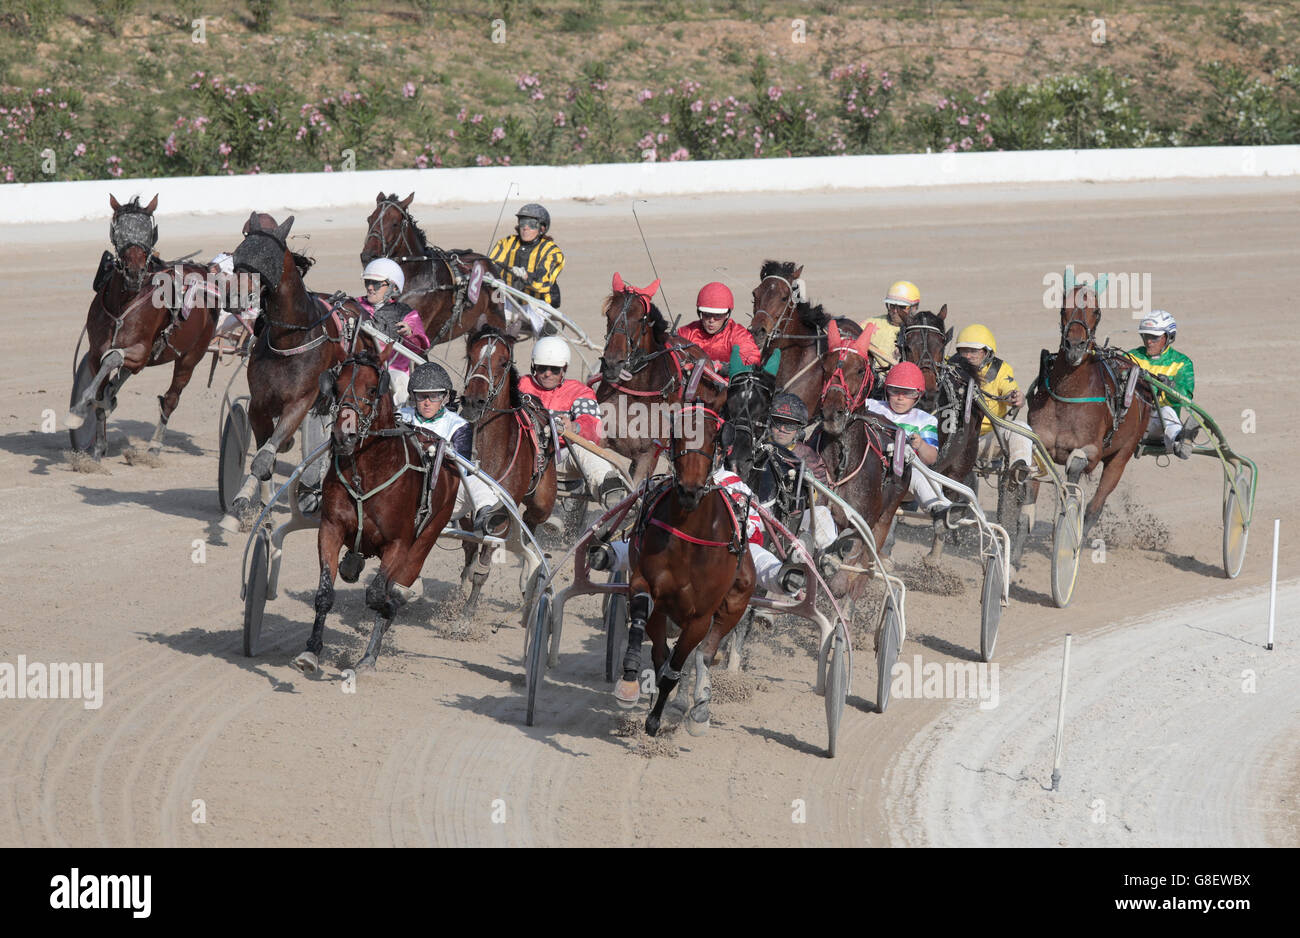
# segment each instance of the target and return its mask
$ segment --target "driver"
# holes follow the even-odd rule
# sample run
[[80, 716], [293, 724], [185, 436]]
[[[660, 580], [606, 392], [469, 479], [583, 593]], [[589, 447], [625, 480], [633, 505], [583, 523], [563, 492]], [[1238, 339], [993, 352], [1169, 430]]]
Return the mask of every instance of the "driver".
[[[1128, 354], [1140, 367], [1162, 382], [1171, 386], [1180, 395], [1188, 400], [1192, 399], [1194, 391], [1194, 369], [1192, 359], [1172, 347], [1177, 331], [1177, 322], [1171, 314], [1163, 310], [1157, 310], [1141, 321], [1138, 331], [1143, 340], [1143, 347], [1130, 350]], [[1194, 415], [1189, 415], [1185, 426], [1180, 414], [1178, 404], [1165, 391], [1157, 391], [1158, 408], [1153, 410], [1147, 430], [1147, 437], [1159, 441], [1162, 437], [1166, 451], [1186, 460], [1190, 457], [1192, 449], [1191, 438], [1195, 436], [1197, 425]]]
[[[388, 258], [376, 258], [368, 263], [362, 272], [366, 296], [354, 298], [368, 319], [386, 322], [398, 320], [395, 330], [405, 346], [421, 354], [430, 348], [431, 343], [425, 331], [420, 314], [396, 298], [404, 291], [404, 273], [396, 262]], [[380, 348], [381, 359], [388, 362], [392, 395], [396, 406], [400, 408], [406, 403], [411, 364], [409, 358], [385, 347]]]
[[[1029, 431], [1028, 425], [1022, 420], [1005, 418], [1010, 408], [1024, 406], [1025, 395], [1016, 382], [1011, 366], [996, 356], [996, 339], [991, 330], [982, 324], [973, 324], [965, 327], [956, 336], [955, 351], [978, 370], [979, 388], [990, 399], [985, 402], [995, 415]], [[1031, 474], [1032, 446], [1030, 438], [993, 424], [987, 416], [982, 421], [980, 436], [985, 438], [981, 444], [981, 457], [987, 459], [996, 442], [1000, 442], [1009, 455], [1011, 479], [1018, 484], [1025, 482]]]
[[564, 255], [549, 234], [551, 219], [548, 211], [538, 203], [527, 203], [516, 214], [517, 223], [515, 233], [499, 240], [490, 251], [489, 257], [502, 268], [503, 276], [507, 284], [559, 309], [561, 297], [557, 280], [565, 265]]
[[720, 282], [711, 282], [702, 287], [697, 296], [698, 321], [682, 327], [677, 333], [681, 338], [698, 346], [709, 356], [716, 372], [724, 377], [728, 374], [733, 346], [739, 349], [741, 364], [749, 366], [756, 365], [760, 357], [760, 352], [749, 330], [731, 318], [735, 300], [730, 289]]
[[896, 350], [899, 331], [907, 317], [919, 310], [920, 294], [918, 287], [912, 282], [903, 280], [893, 283], [889, 288], [884, 299], [886, 316], [871, 317], [863, 320], [860, 324], [864, 330], [872, 323], [876, 326], [871, 342], [870, 351], [885, 368], [897, 365]]
[[[445, 369], [437, 362], [418, 364], [410, 375], [408, 391], [413, 403], [398, 410], [398, 419], [415, 428], [423, 437], [436, 436], [450, 443], [457, 453], [467, 460], [471, 460], [473, 428], [465, 419], [446, 407], [452, 396], [452, 383]], [[452, 513], [453, 519], [472, 515], [474, 531], [481, 534], [497, 528], [508, 520], [509, 516], [501, 500], [490, 486], [474, 474], [463, 471]], [[430, 455], [436, 450], [436, 442], [426, 446]]]

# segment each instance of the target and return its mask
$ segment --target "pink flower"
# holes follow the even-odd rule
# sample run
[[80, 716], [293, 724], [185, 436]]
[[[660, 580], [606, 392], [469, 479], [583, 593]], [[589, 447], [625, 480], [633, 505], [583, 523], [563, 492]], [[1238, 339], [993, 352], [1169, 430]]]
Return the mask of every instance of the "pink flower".
[[968, 115], [963, 115], [958, 118], [957, 123], [962, 126], [966, 126], [970, 124], [970, 119]]
[[497, 126], [492, 131], [490, 140], [494, 143], [504, 139], [505, 135], [503, 127]]
[[692, 113], [699, 113], [703, 108], [703, 103], [701, 99], [696, 99], [689, 107]]
[[[165, 155], [173, 157], [178, 151], [175, 134], [174, 132], [165, 140], [164, 151]], [[84, 153], [84, 143], [78, 147]], [[82, 155], [78, 151], [75, 155]]]
[[323, 172], [333, 172], [333, 168], [331, 164], [326, 163], [323, 168]]
[[403, 85], [401, 90], [404, 98], [413, 98], [416, 93], [416, 87], [414, 83], [408, 81]]
[[554, 126], [561, 127], [565, 126], [566, 122], [566, 116], [564, 111], [557, 111], [553, 118], [553, 122]]
[[648, 89], [642, 89], [637, 95], [636, 99], [638, 103], [644, 103], [653, 99], [654, 96], [652, 91]]
[[961, 149], [966, 150], [970, 149], [972, 145], [973, 141], [970, 137], [965, 137], [960, 141], [960, 145]]
[[668, 156], [668, 161], [682, 161], [690, 159], [688, 149], [680, 147]]
[[661, 124], [666, 125], [670, 124], [670, 115], [667, 113], [663, 113], [660, 117]]
[[668, 134], [662, 132], [657, 135], [656, 140], [657, 144], [662, 144], [668, 142]]
[[483, 166], [491, 165], [492, 161], [490, 157], [483, 155], [478, 155], [476, 158], [476, 165]]
[[476, 125], [482, 122], [484, 118], [484, 115], [480, 113], [477, 113], [470, 119], [470, 123]]
[[415, 160], [415, 164], [416, 168], [427, 168], [429, 163], [427, 156], [423, 154], [419, 154]]
[[295, 136], [295, 140], [301, 140], [307, 135], [308, 131], [307, 126], [300, 126]]
[[[86, 146], [84, 142], [78, 144], [74, 150], [74, 154], [73, 155], [78, 157], [84, 155], [86, 151]], [[174, 135], [170, 139], [174, 139]]]
[[462, 106], [462, 108], [458, 111], [457, 116], [458, 121], [463, 123], [467, 119], [468, 115], [468, 111], [466, 107]]
[[511, 165], [511, 159], [509, 155], [505, 155], [498, 158], [497, 162], [500, 165], [508, 166]]
[[767, 97], [774, 102], [779, 100], [782, 96], [783, 92], [778, 86], [770, 86], [767, 90]]
[[232, 148], [228, 144], [223, 142], [218, 147], [218, 153], [223, 156], [227, 156], [232, 152]]

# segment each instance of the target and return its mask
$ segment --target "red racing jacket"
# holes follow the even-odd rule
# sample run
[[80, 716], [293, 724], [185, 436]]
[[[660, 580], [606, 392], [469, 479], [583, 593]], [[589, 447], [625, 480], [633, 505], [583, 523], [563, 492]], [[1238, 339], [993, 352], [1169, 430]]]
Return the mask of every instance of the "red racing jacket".
[[683, 339], [699, 346], [713, 362], [715, 368], [724, 369], [730, 364], [732, 346], [739, 347], [742, 365], [755, 365], [759, 362], [760, 353], [750, 331], [730, 317], [724, 327], [718, 334], [711, 336], [707, 334], [699, 321], [690, 323], [678, 330], [678, 335]]
[[[602, 440], [601, 431], [601, 413], [593, 390], [581, 381], [571, 379], [563, 381], [557, 388], [548, 391], [541, 388], [529, 374], [520, 378], [519, 391], [536, 397], [548, 411], [556, 415], [568, 415], [574, 422], [581, 437], [593, 443], [600, 444]], [[561, 439], [560, 446], [567, 445]]]

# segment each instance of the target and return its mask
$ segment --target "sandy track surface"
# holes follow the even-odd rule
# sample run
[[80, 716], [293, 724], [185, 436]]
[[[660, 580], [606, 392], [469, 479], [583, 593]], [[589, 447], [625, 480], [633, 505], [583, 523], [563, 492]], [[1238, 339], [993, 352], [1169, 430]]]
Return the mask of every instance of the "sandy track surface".
[[[239, 563], [244, 541], [220, 532], [215, 487], [218, 403], [229, 366], [205, 389], [207, 363], [180, 400], [160, 467], [126, 464], [123, 445], [148, 438], [170, 370], [156, 368], [126, 383], [101, 474], [74, 472], [63, 458], [72, 354], [108, 223], [0, 228], [0, 336], [9, 351], [0, 381], [0, 538], [6, 547], [0, 660], [102, 662], [106, 687], [100, 710], [73, 700], [0, 700], [0, 845], [546, 844], [1237, 843], [1296, 843], [1294, 754], [1277, 747], [1297, 732], [1297, 711], [1278, 704], [1277, 681], [1295, 683], [1293, 586], [1284, 591], [1276, 658], [1235, 640], [1262, 641], [1272, 517], [1284, 518], [1283, 580], [1297, 576], [1284, 545], [1297, 517], [1284, 495], [1289, 464], [1297, 456], [1296, 391], [1286, 380], [1297, 354], [1287, 277], [1300, 236], [1300, 186], [1289, 180], [667, 199], [639, 208], [672, 311], [688, 315], [697, 286], [712, 278], [729, 282], [744, 309], [764, 257], [801, 261], [812, 298], [848, 315], [875, 314], [887, 283], [904, 276], [921, 284], [927, 309], [948, 301], [953, 323], [986, 322], [1026, 383], [1042, 347], [1057, 345], [1057, 315], [1042, 308], [1042, 276], [1072, 261], [1080, 271], [1151, 271], [1156, 303], [1180, 317], [1180, 346], [1197, 360], [1198, 396], [1263, 473], [1245, 573], [1230, 584], [1219, 569], [1221, 480], [1210, 460], [1159, 468], [1150, 458], [1131, 464], [1104, 520], [1105, 563], [1084, 561], [1072, 607], [1052, 608], [1042, 521], [1001, 623], [1001, 705], [985, 713], [966, 700], [896, 699], [884, 716], [871, 713], [875, 675], [870, 653], [859, 654], [838, 759], [826, 760], [823, 701], [812, 694], [811, 629], [782, 624], [757, 638], [745, 674], [718, 690], [711, 735], [626, 736], [602, 678], [603, 642], [594, 599], [571, 602], [558, 668], [548, 674], [535, 727], [524, 727], [517, 569], [497, 567], [467, 641], [452, 629], [460, 552], [434, 552], [425, 568], [425, 593], [394, 624], [378, 671], [345, 694], [339, 671], [358, 657], [370, 625], [360, 586], [342, 586], [326, 629], [325, 677], [306, 680], [287, 663], [306, 639], [316, 578], [312, 533], [290, 535], [278, 598], [269, 603], [261, 655], [242, 657]], [[566, 311], [593, 334], [612, 271], [638, 284], [653, 279], [626, 202], [550, 204], [569, 264], [563, 278]], [[944, 577], [912, 576], [904, 661], [969, 662], [978, 648], [978, 568], [968, 547], [949, 551]], [[347, 212], [302, 212], [292, 243], [317, 258], [312, 289], [356, 289], [366, 206]], [[1054, 797], [1027, 791], [1047, 778], [1061, 635], [1075, 633], [1078, 671], [1064, 790]], [[233, 248], [247, 206], [228, 216], [162, 216], [160, 248], [168, 255]], [[497, 208], [419, 209], [415, 213], [438, 245], [486, 247]], [[910, 570], [928, 545], [917, 526], [903, 531], [895, 556]], [[1100, 330], [1124, 346], [1135, 344], [1134, 321], [1113, 312]], [[1258, 670], [1258, 692], [1246, 702], [1239, 689], [1242, 669]], [[1094, 798], [1106, 800], [1107, 824], [1088, 820]], [[41, 433], [46, 410], [57, 416], [59, 432]], [[1244, 410], [1253, 410], [1257, 433], [1242, 433]], [[1203, 798], [1214, 818], [1184, 803]]]

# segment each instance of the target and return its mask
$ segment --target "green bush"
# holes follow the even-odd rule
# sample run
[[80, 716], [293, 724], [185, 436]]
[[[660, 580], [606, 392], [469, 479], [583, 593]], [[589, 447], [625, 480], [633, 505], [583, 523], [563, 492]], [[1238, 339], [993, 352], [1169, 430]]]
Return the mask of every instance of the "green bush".
[[1237, 66], [1215, 60], [1204, 66], [1202, 73], [1212, 89], [1202, 97], [1200, 111], [1202, 118], [1188, 133], [1193, 143], [1208, 145], [1256, 145], [1300, 143], [1300, 97], [1297, 86], [1300, 74], [1295, 64], [1286, 65], [1271, 73], [1271, 84], [1249, 75]]
[[991, 134], [995, 148], [1011, 150], [1036, 149], [1139, 147], [1157, 145], [1162, 142], [1142, 113], [1139, 103], [1128, 96], [1129, 82], [1114, 75], [1109, 68], [1102, 67], [1077, 75], [1052, 77], [1029, 85], [1011, 85], [998, 90], [993, 96]]

